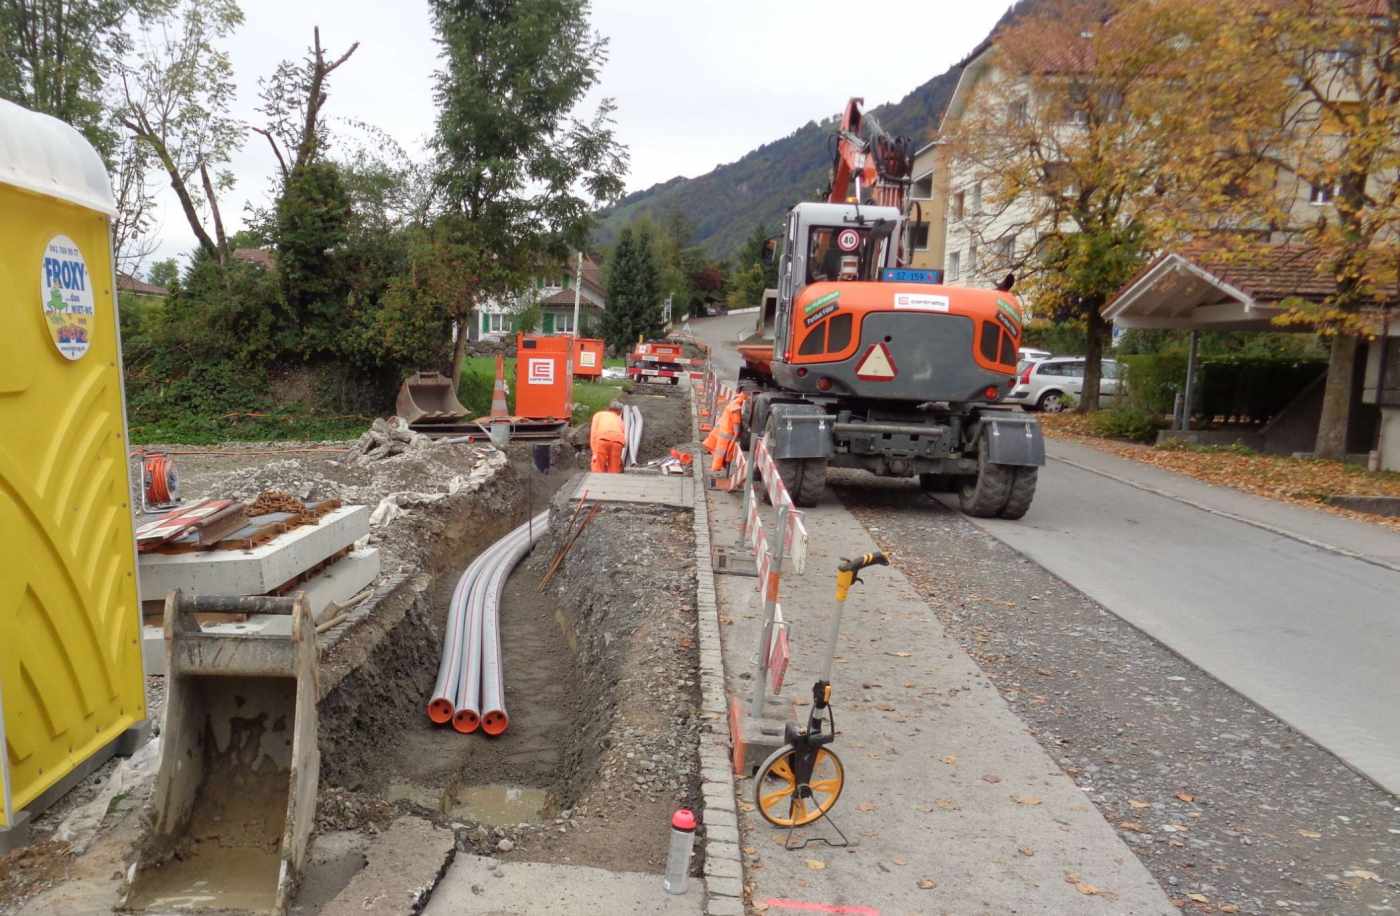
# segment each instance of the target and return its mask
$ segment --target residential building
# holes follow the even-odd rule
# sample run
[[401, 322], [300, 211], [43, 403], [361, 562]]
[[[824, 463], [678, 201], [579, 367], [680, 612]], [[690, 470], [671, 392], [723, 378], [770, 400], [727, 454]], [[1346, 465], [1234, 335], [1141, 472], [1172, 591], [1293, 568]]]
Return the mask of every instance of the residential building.
[[[500, 340], [510, 337], [514, 332], [518, 315], [535, 304], [541, 308], [541, 320], [537, 329], [542, 333], [574, 333], [575, 282], [579, 272], [576, 254], [565, 262], [532, 278], [527, 288], [515, 296], [504, 300], [489, 300], [478, 307], [478, 320], [473, 324], [471, 340]], [[580, 323], [583, 331], [599, 328], [606, 304], [606, 294], [599, 265], [586, 255], [583, 260], [579, 290]]]
[[936, 140], [918, 149], [915, 154], [911, 176], [910, 198], [911, 248], [909, 263], [913, 267], [931, 269], [945, 269], [944, 241], [947, 223], [943, 215], [946, 205], [947, 184], [941, 184], [935, 179], [946, 175], [946, 170], [938, 169], [938, 158], [945, 153]]

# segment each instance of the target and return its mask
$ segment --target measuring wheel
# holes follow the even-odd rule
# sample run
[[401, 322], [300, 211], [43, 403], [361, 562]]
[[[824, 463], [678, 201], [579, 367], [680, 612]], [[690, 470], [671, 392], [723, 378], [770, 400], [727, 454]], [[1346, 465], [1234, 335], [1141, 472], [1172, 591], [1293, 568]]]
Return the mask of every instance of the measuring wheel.
[[[788, 744], [771, 754], [761, 766], [755, 780], [755, 804], [765, 820], [777, 827], [792, 828], [806, 826], [821, 818], [837, 803], [844, 786], [844, 768], [838, 756], [825, 746], [805, 752]], [[802, 757], [810, 755], [810, 775], [804, 780], [799, 775], [807, 761]]]

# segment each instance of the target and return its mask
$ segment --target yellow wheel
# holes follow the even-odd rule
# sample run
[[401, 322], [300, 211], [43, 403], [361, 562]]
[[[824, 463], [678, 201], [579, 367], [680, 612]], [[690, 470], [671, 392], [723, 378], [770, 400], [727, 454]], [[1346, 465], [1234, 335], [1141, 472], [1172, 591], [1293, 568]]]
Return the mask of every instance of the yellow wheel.
[[810, 794], [800, 792], [793, 766], [796, 751], [790, 746], [785, 746], [772, 754], [761, 766], [755, 779], [755, 804], [765, 820], [778, 827], [798, 827], [810, 824], [828, 812], [836, 804], [844, 785], [844, 768], [835, 753], [824, 747], [817, 750], [810, 781], [807, 785]]

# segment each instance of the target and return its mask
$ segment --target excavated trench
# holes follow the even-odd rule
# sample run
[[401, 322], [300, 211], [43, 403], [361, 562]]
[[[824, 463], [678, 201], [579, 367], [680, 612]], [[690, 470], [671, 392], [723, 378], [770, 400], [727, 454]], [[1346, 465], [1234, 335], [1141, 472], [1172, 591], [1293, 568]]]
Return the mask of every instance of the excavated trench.
[[[473, 506], [445, 527], [431, 551], [430, 582], [399, 622], [320, 702], [321, 786], [318, 830], [375, 828], [401, 813], [414, 813], [456, 828], [461, 849], [637, 872], [662, 870], [671, 812], [700, 800], [696, 738], [700, 726], [693, 547], [690, 512], [639, 506], [604, 506], [584, 530], [545, 589], [539, 590], [574, 509], [567, 499], [578, 464], [567, 453], [556, 457], [568, 465], [546, 476], [530, 471], [524, 451], [513, 459], [515, 481], [507, 504]], [[424, 710], [437, 671], [448, 600], [457, 578], [473, 557], [527, 517], [525, 478], [531, 472], [535, 511], [552, 499], [552, 528], [510, 578], [502, 600], [500, 621], [509, 729], [503, 736], [465, 735], [430, 724]], [[637, 403], [669, 437], [684, 399], [648, 397]]]

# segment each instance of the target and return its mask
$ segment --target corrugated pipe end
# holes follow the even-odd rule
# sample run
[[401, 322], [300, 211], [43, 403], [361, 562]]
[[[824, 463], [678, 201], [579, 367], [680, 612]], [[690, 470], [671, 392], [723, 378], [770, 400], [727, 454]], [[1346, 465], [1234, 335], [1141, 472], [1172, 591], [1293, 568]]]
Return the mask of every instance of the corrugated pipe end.
[[492, 736], [499, 736], [507, 730], [509, 722], [508, 717], [504, 710], [495, 710], [487, 712], [482, 718], [481, 727], [485, 733]]
[[439, 697], [431, 700], [427, 707], [427, 715], [432, 722], [437, 725], [444, 725], [453, 719], [454, 711], [452, 703], [444, 697]]
[[475, 731], [481, 725], [481, 721], [476, 712], [469, 709], [461, 709], [452, 718], [452, 727], [461, 734], [469, 734]]

